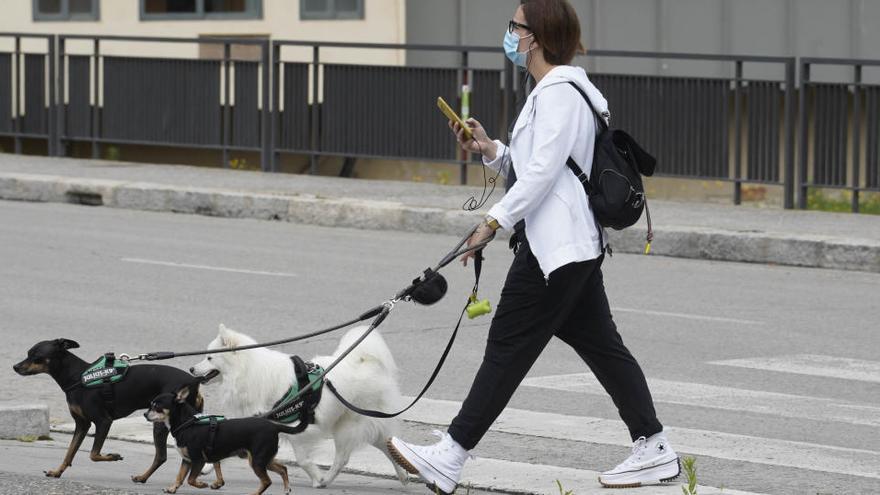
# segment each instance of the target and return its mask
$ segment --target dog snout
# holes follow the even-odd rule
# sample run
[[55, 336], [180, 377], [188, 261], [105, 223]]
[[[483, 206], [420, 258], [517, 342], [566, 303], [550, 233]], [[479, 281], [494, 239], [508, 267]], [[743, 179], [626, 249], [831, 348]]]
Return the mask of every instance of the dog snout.
[[190, 374], [195, 374], [195, 367], [193, 366], [194, 367], [190, 367], [189, 370]]
[[21, 375], [25, 375], [26, 373], [27, 367], [27, 363], [25, 360], [13, 365], [13, 369], [17, 374]]

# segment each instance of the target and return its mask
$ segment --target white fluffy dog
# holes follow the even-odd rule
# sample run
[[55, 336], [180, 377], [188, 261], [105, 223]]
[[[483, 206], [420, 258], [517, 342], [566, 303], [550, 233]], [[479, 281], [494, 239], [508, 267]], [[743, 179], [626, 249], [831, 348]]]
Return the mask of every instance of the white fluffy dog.
[[[396, 433], [398, 422], [393, 419], [378, 419], [360, 415], [348, 409], [328, 390], [324, 390], [315, 411], [315, 424], [310, 426], [302, 434], [281, 436], [293, 447], [298, 465], [306, 471], [315, 487], [328, 486], [346, 465], [352, 452], [359, 446], [371, 445], [384, 452], [394, 467], [400, 481], [405, 484], [408, 480], [406, 472], [394, 463], [387, 450], [386, 440]], [[218, 384], [219, 390], [209, 390], [210, 395], [218, 399], [218, 403], [209, 409], [233, 417], [246, 417], [268, 412], [278, 400], [284, 396], [295, 380], [294, 367], [289, 355], [265, 347], [250, 350], [211, 354], [190, 369], [193, 375], [205, 378], [205, 385]], [[402, 401], [396, 377], [396, 366], [389, 349], [379, 334], [374, 331], [327, 375], [344, 398], [361, 408], [392, 412], [401, 406]], [[218, 335], [208, 346], [208, 350], [234, 348], [256, 343], [251, 337], [227, 328], [221, 324]], [[312, 458], [313, 446], [323, 438], [332, 438], [335, 444], [335, 456], [332, 468], [323, 476]], [[315, 357], [311, 361], [325, 368], [364, 333], [367, 327], [356, 327], [345, 334], [333, 355]]]

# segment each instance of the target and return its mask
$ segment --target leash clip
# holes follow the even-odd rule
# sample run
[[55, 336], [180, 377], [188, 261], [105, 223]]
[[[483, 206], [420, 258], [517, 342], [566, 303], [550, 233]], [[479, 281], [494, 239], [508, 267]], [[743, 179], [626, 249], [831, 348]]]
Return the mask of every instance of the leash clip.
[[127, 362], [133, 361], [142, 360], [146, 359], [147, 355], [146, 354], [142, 354], [134, 356], [132, 356], [126, 353], [122, 353], [117, 357], [121, 360]]

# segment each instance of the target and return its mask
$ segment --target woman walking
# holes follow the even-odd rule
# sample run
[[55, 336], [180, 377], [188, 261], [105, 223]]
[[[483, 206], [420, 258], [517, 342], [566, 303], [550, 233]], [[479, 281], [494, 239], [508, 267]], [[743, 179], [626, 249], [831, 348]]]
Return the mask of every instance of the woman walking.
[[[601, 272], [605, 247], [582, 186], [565, 164], [570, 155], [589, 172], [598, 121], [581, 95], [569, 82], [579, 85], [599, 112], [607, 116], [607, 102], [582, 69], [569, 65], [580, 47], [580, 25], [575, 12], [567, 0], [522, 0], [509, 24], [504, 40], [505, 52], [512, 62], [528, 71], [536, 83], [514, 125], [509, 148], [497, 140], [490, 140], [477, 120], [468, 120], [474, 138], [465, 142], [460, 126], [449, 122], [465, 151], [483, 154], [484, 165], [506, 175], [512, 166], [518, 179], [469, 239], [469, 246], [493, 237], [498, 228], [513, 230], [515, 252], [489, 332], [483, 361], [462, 408], [438, 443], [427, 446], [412, 445], [397, 438], [389, 439], [388, 448], [400, 465], [445, 494], [454, 492], [465, 461], [503, 409], [550, 339], [556, 336], [571, 346], [587, 364], [613, 400], [634, 441], [631, 455], [615, 468], [599, 474], [600, 484], [611, 487], [637, 486], [669, 480], [679, 475], [678, 457], [666, 440], [641, 368], [624, 345], [612, 319]], [[464, 265], [473, 253], [462, 258]]]

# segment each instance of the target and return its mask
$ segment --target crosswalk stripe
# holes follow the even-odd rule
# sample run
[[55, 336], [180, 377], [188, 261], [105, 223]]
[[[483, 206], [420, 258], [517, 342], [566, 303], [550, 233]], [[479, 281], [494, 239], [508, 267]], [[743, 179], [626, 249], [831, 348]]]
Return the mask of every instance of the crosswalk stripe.
[[[656, 402], [694, 406], [733, 411], [738, 411], [820, 421], [831, 421], [877, 427], [880, 426], [880, 407], [846, 402], [832, 399], [750, 390], [693, 383], [655, 379], [647, 379], [653, 397]], [[521, 383], [525, 386], [606, 396], [607, 394], [592, 373], [571, 374], [528, 378]]]
[[794, 355], [737, 359], [714, 361], [709, 364], [807, 375], [880, 383], [880, 362], [823, 355], [803, 354]]
[[752, 320], [733, 318], [715, 316], [659, 311], [618, 307], [613, 307], [611, 312], [619, 312], [639, 314], [651, 316], [656, 316], [676, 318], [704, 321], [723, 323], [730, 323], [748, 325], [764, 325], [763, 321]]
[[[880, 479], [880, 452], [824, 445], [694, 429], [666, 426], [665, 429], [673, 446], [677, 451], [723, 459], [841, 474]], [[573, 416], [507, 408], [491, 427], [493, 431], [516, 434], [603, 444], [628, 446], [632, 443], [622, 421], [601, 418]], [[408, 421], [436, 425], [445, 425], [456, 415], [461, 404], [453, 401], [423, 399], [403, 417]]]

